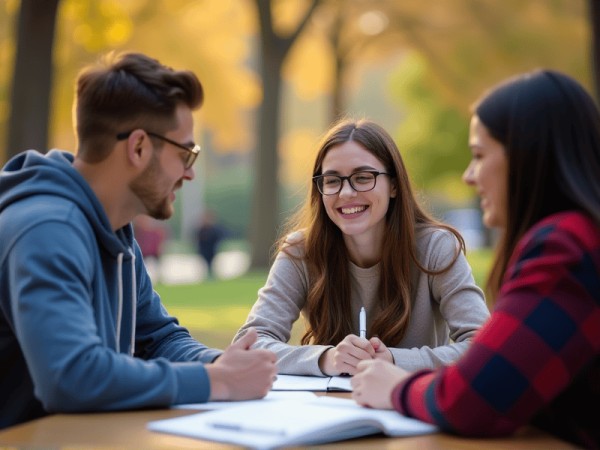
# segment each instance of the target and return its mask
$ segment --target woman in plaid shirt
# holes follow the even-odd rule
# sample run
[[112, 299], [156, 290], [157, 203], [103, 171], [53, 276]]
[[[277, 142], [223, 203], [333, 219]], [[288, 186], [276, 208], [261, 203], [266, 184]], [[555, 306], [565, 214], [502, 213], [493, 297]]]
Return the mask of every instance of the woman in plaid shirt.
[[509, 434], [525, 424], [535, 425], [558, 437], [587, 448], [600, 448], [600, 262], [600, 114], [592, 98], [574, 79], [554, 71], [541, 70], [509, 79], [489, 92], [476, 104], [471, 122], [469, 145], [474, 156], [463, 177], [466, 183], [475, 187], [480, 198], [485, 226], [500, 228], [501, 236], [487, 287], [489, 298], [496, 301], [492, 317], [475, 337], [470, 348], [457, 363], [434, 370], [423, 370], [411, 373], [377, 360], [362, 361], [352, 381], [354, 398], [359, 404], [379, 408], [394, 408], [403, 414], [436, 424], [444, 431], [468, 436], [500, 436]]

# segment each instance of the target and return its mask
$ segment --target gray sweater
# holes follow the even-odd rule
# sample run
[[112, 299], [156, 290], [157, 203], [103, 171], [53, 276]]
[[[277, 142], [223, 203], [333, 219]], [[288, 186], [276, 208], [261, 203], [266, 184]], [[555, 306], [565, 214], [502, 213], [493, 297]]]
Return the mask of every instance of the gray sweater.
[[[490, 316], [481, 289], [475, 284], [469, 264], [461, 252], [457, 260], [446, 273], [430, 276], [414, 267], [412, 281], [413, 291], [412, 311], [408, 328], [402, 340], [396, 348], [390, 348], [396, 365], [410, 371], [426, 368], [432, 368], [453, 362], [466, 350], [474, 334]], [[272, 266], [265, 286], [259, 290], [257, 300], [249, 314], [246, 322], [234, 337], [234, 341], [240, 338], [248, 327], [255, 327], [260, 337], [254, 347], [268, 349], [276, 353], [278, 360], [278, 372], [288, 374], [324, 376], [318, 365], [320, 355], [331, 346], [321, 345], [308, 345], [300, 346], [288, 344], [292, 327], [303, 311], [307, 296], [309, 283], [307, 267], [303, 261], [292, 258], [284, 252], [279, 252]], [[367, 313], [367, 336], [374, 313], [378, 307], [376, 295], [379, 283], [379, 264], [369, 268], [361, 268], [349, 261], [352, 284], [351, 313], [354, 329], [359, 333], [358, 315], [362, 305]], [[448, 265], [455, 253], [458, 243], [453, 234], [445, 230], [434, 228], [427, 228], [417, 232], [417, 246], [419, 261], [424, 267], [437, 270]]]

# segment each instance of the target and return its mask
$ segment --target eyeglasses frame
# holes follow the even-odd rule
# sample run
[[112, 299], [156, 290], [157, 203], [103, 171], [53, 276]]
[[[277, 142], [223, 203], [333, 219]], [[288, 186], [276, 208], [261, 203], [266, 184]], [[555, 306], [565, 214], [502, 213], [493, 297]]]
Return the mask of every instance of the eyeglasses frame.
[[[191, 168], [195, 162], [199, 153], [200, 153], [201, 149], [200, 145], [194, 143], [192, 148], [161, 135], [156, 133], [145, 130], [143, 130], [146, 134], [150, 136], [161, 140], [177, 147], [187, 151], [191, 153], [186, 160], [184, 165], [185, 169]], [[127, 132], [123, 132], [116, 135], [117, 140], [123, 140], [128, 138], [135, 130], [132, 130]]]
[[[344, 181], [347, 180], [349, 185], [354, 191], [359, 192], [368, 192], [372, 190], [376, 187], [377, 181], [377, 177], [380, 175], [385, 175], [392, 176], [391, 174], [384, 172], [380, 172], [376, 170], [360, 170], [353, 173], [348, 176], [341, 176], [334, 174], [325, 174], [317, 175], [312, 177], [313, 182], [316, 184], [317, 188], [322, 195], [338, 195], [343, 188]], [[351, 177], [359, 173], [370, 173], [374, 175], [374, 182], [372, 187], [368, 189], [364, 190], [357, 189], [352, 183]], [[334, 193], [323, 193], [319, 184], [319, 180], [327, 176], [334, 177], [340, 179], [340, 186], [338, 191]]]

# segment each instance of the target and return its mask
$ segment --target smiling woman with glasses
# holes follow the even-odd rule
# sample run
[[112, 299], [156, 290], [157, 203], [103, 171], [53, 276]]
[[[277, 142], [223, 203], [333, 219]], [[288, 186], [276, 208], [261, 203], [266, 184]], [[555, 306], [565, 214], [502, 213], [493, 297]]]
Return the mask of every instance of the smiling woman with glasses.
[[[235, 339], [241, 338], [249, 327], [256, 328], [260, 336], [256, 346], [269, 349], [277, 353], [279, 373], [322, 376], [355, 373], [358, 362], [365, 359], [381, 359], [412, 370], [431, 368], [454, 361], [466, 350], [473, 336], [489, 315], [482, 292], [475, 284], [464, 254], [464, 240], [454, 229], [431, 218], [418, 204], [413, 194], [401, 156], [393, 140], [384, 129], [367, 120], [347, 120], [337, 124], [323, 137], [314, 165], [312, 183], [305, 206], [288, 224], [279, 243], [279, 251], [257, 301]], [[292, 326], [302, 313], [307, 325], [299, 346], [289, 344]], [[364, 306], [367, 320], [360, 312]]]
[[[199, 145], [192, 143], [186, 144], [182, 144], [172, 140], [164, 136], [148, 131], [144, 130], [146, 134], [150, 136], [161, 140], [175, 146], [188, 152], [187, 156], [185, 160], [184, 165], [185, 169], [191, 168], [196, 160], [201, 148]], [[134, 130], [131, 131], [120, 133], [116, 135], [117, 140], [123, 140], [128, 138]]]

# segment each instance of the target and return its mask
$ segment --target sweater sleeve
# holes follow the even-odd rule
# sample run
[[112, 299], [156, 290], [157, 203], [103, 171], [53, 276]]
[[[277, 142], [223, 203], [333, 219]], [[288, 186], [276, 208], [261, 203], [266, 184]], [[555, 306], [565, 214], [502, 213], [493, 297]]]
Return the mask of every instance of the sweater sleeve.
[[308, 276], [301, 261], [292, 258], [284, 252], [279, 252], [270, 270], [265, 286], [259, 290], [258, 298], [249, 314], [246, 322], [234, 337], [234, 341], [240, 338], [250, 326], [257, 329], [259, 337], [255, 347], [271, 350], [277, 355], [278, 372], [285, 374], [324, 376], [319, 367], [318, 362], [320, 355], [331, 346], [317, 345], [289, 345], [293, 325], [298, 319], [306, 300], [308, 288]]
[[49, 412], [93, 411], [166, 406], [176, 403], [202, 402], [208, 400], [210, 389], [209, 380], [202, 362], [171, 362], [164, 358], [145, 360], [114, 351], [98, 332], [97, 323], [112, 319], [108, 317], [95, 317], [91, 297], [92, 278], [103, 275], [96, 271], [91, 252], [92, 245], [75, 225], [67, 223], [45, 222], [23, 234], [15, 244], [8, 260], [9, 274], [11, 282], [10, 302], [15, 331], [35, 386], [35, 394]]
[[434, 329], [436, 320], [442, 320], [445, 326], [439, 327], [445, 332], [437, 337], [437, 341], [426, 345], [414, 345], [409, 348], [390, 348], [396, 365], [410, 371], [439, 367], [440, 365], [453, 363], [466, 351], [476, 333], [489, 318], [489, 311], [482, 291], [475, 283], [470, 266], [462, 252], [459, 253], [457, 259], [451, 263], [458, 250], [458, 241], [452, 233], [444, 230], [429, 231], [428, 239], [423, 239], [420, 246], [421, 262], [430, 270], [438, 271], [449, 266], [448, 270], [434, 275], [421, 274], [415, 287], [413, 313], [411, 320], [410, 329]]
[[[554, 223], [541, 223], [523, 238], [510, 263], [492, 317], [476, 336], [471, 347], [456, 364], [433, 371], [423, 371], [412, 374], [395, 388], [392, 397], [395, 408], [403, 414], [434, 423], [446, 430], [466, 435], [505, 435], [530, 422], [568, 389], [597, 359], [600, 352], [600, 238], [597, 228], [568, 219]], [[588, 387], [588, 397], [594, 388]], [[562, 411], [566, 420], [569, 412]]]

